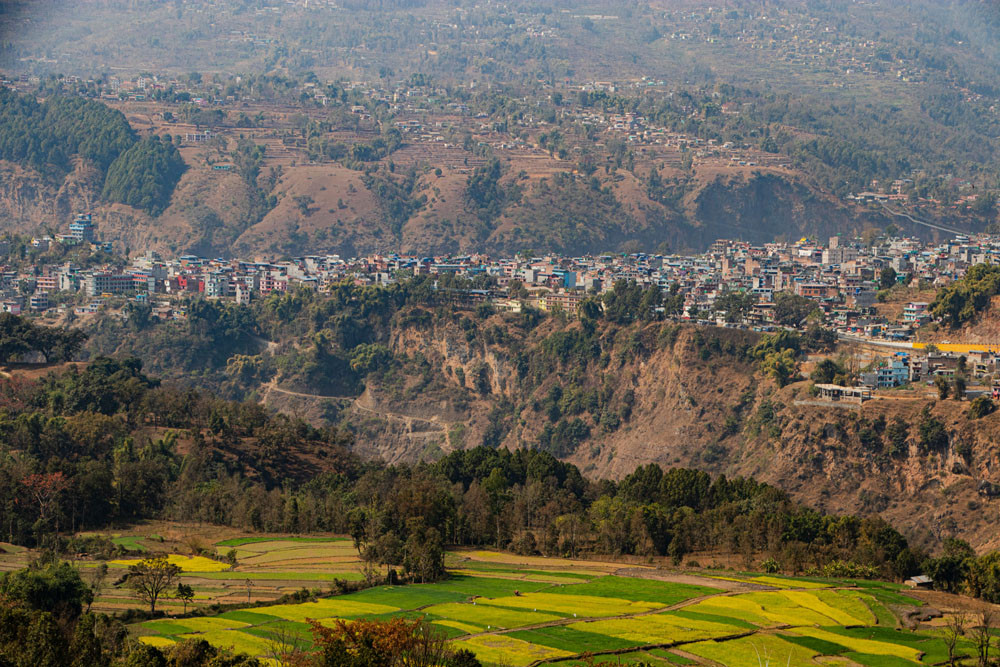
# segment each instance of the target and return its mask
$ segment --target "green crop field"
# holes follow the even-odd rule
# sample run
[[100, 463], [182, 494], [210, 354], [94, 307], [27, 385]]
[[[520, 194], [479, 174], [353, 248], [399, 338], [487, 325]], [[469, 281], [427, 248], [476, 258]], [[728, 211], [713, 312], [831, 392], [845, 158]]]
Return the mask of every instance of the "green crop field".
[[685, 651], [700, 657], [706, 658], [730, 667], [759, 667], [764, 664], [785, 665], [802, 665], [815, 664], [813, 658], [818, 655], [817, 651], [770, 634], [760, 634], [724, 642], [715, 642], [709, 641], [692, 644], [685, 647]]
[[[823, 580], [748, 574], [681, 574], [636, 568], [637, 577], [616, 576], [607, 563], [553, 559], [517, 556], [488, 551], [464, 551], [448, 553], [449, 579], [431, 584], [377, 587], [331, 598], [322, 588], [327, 582], [362, 578], [352, 542], [341, 538], [281, 538], [229, 538], [214, 544], [218, 555], [236, 548], [238, 561], [234, 570], [185, 572], [181, 577], [196, 587], [195, 609], [214, 602], [246, 602], [248, 589], [255, 606], [210, 616], [164, 618], [132, 625], [132, 631], [146, 642], [160, 647], [195, 637], [267, 659], [276, 642], [293, 635], [311, 646], [310, 620], [329, 626], [339, 619], [424, 619], [455, 646], [473, 651], [484, 664], [517, 667], [538, 664], [566, 665], [587, 664], [586, 653], [625, 664], [715, 664], [756, 667], [762, 664], [851, 664], [871, 667], [945, 663], [948, 655], [938, 626], [922, 632], [898, 631], [898, 610], [922, 604], [895, 585], [876, 582]], [[316, 597], [306, 602], [270, 604], [283, 594], [305, 588], [312, 588]], [[217, 560], [175, 557], [174, 561], [202, 570], [219, 569]], [[118, 609], [130, 606], [127, 591], [107, 592], [104, 603]], [[160, 605], [170, 614], [180, 614], [180, 603], [169, 598]], [[971, 655], [971, 647], [966, 641], [960, 647]]]

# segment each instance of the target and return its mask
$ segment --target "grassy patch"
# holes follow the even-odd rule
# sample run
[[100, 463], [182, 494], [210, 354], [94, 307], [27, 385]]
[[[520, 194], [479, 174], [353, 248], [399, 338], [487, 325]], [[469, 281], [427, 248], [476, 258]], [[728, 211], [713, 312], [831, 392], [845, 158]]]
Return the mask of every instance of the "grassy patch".
[[400, 609], [414, 609], [434, 604], [463, 601], [472, 596], [461, 592], [443, 589], [437, 584], [422, 584], [406, 586], [388, 586], [369, 589], [347, 596], [352, 600], [393, 606]]
[[758, 627], [752, 623], [743, 620], [732, 616], [712, 614], [695, 611], [690, 611], [687, 609], [681, 609], [671, 612], [671, 616], [688, 619], [723, 624], [745, 629], [752, 630]]
[[273, 641], [290, 640], [297, 644], [305, 646], [313, 646], [313, 640], [312, 626], [304, 623], [286, 621], [260, 626], [243, 628], [239, 631], [264, 639]]
[[617, 598], [633, 601], [642, 601], [659, 603], [666, 606], [696, 597], [718, 593], [718, 589], [701, 586], [613, 576], [606, 576], [586, 583], [561, 586], [553, 589], [553, 592], [571, 595], [582, 595]]
[[507, 635], [524, 641], [576, 653], [581, 653], [590, 651], [613, 650], [628, 648], [637, 644], [637, 642], [563, 626], [552, 627], [512, 632]]
[[684, 665], [697, 664], [693, 660], [664, 649], [652, 649], [647, 652], [651, 655], [666, 661], [671, 664]]
[[877, 600], [873, 595], [863, 594], [858, 597], [869, 607], [876, 619], [876, 623], [880, 626], [891, 628], [895, 628], [898, 624], [898, 620], [894, 614], [883, 604]]
[[254, 625], [258, 625], [271, 622], [280, 621], [279, 617], [267, 614], [250, 611], [235, 610], [226, 612], [217, 617], [220, 618], [232, 620]]
[[450, 591], [463, 594], [465, 598], [478, 597], [494, 598], [512, 595], [515, 591], [524, 592], [531, 592], [550, 588], [551, 584], [536, 582], [464, 576], [454, 576], [442, 582], [425, 585], [443, 591]]
[[111, 538], [112, 543], [118, 546], [120, 546], [130, 551], [147, 551], [147, 548], [141, 543], [142, 537], [140, 536], [124, 536], [122, 537]]

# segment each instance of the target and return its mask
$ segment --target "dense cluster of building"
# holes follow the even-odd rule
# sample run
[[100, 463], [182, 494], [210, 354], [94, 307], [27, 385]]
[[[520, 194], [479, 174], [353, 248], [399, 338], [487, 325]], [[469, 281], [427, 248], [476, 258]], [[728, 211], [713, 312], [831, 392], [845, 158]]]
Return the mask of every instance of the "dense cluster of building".
[[[934, 287], [949, 283], [977, 263], [1000, 263], [1000, 237], [980, 236], [958, 237], [936, 245], [926, 245], [912, 238], [895, 238], [872, 244], [835, 237], [822, 244], [813, 240], [755, 246], [745, 242], [720, 239], [701, 255], [624, 254], [575, 257], [556, 256], [495, 258], [484, 255], [433, 257], [381, 255], [347, 259], [336, 255], [313, 255], [272, 262], [206, 258], [189, 255], [166, 259], [150, 251], [122, 266], [84, 269], [69, 263], [36, 266], [25, 273], [3, 272], [0, 287], [5, 290], [5, 310], [46, 309], [52, 292], [84, 292], [91, 300], [80, 312], [92, 311], [114, 296], [174, 305], [191, 296], [234, 300], [240, 304], [272, 293], [301, 288], [322, 291], [344, 280], [359, 284], [387, 284], [413, 274], [454, 275], [471, 279], [481, 276], [490, 277], [488, 290], [469, 290], [469, 298], [490, 299], [500, 307], [514, 309], [531, 306], [546, 310], [560, 308], [571, 315], [586, 295], [607, 291], [621, 280], [679, 290], [685, 304], [680, 317], [723, 321], [730, 325], [767, 328], [775, 324], [775, 295], [786, 292], [815, 301], [827, 324], [844, 332], [903, 341], [931, 317], [927, 303], [909, 303], [894, 322], [878, 316], [873, 306], [888, 274], [896, 280], [925, 281]], [[109, 250], [109, 243], [98, 241], [90, 215], [81, 214], [70, 224], [68, 234], [33, 239], [32, 244], [41, 247], [51, 243], [90, 244], [95, 248]], [[717, 300], [728, 291], [753, 294], [754, 305], [736, 319], [718, 309]]]
[[[803, 327], [818, 320], [843, 335], [905, 347], [918, 328], [933, 319], [928, 302], [911, 302], [887, 315], [888, 309], [877, 309], [879, 294], [899, 281], [939, 287], [959, 278], [974, 264], [1000, 264], [1000, 237], [982, 235], [926, 244], [911, 238], [894, 238], [868, 243], [833, 236], [824, 243], [809, 239], [756, 246], [741, 241], [719, 240], [701, 255], [613, 254], [571, 257], [553, 255], [501, 257], [482, 255], [424, 257], [393, 254], [351, 258], [330, 254], [269, 261], [181, 256], [167, 259], [151, 251], [127, 261], [85, 268], [67, 262], [37, 265], [22, 271], [0, 271], [0, 293], [3, 311], [15, 313], [73, 309], [78, 316], [121, 307], [127, 300], [150, 304], [153, 317], [184, 320], [190, 298], [228, 299], [242, 305], [271, 294], [303, 289], [323, 292], [345, 282], [357, 285], [388, 285], [412, 276], [429, 275], [444, 298], [469, 304], [489, 302], [498, 310], [517, 311], [529, 308], [575, 315], [583, 299], [610, 291], [623, 280], [647, 289], [654, 285], [673, 295], [671, 318], [762, 330]], [[901, 349], [859, 373], [862, 387], [884, 389], [956, 374], [982, 377], [1000, 375], [1000, 357], [991, 350], [956, 356], [931, 350], [919, 355]], [[90, 214], [79, 214], [64, 234], [32, 239], [31, 244], [45, 251], [49, 244], [90, 245], [93, 250], [110, 250], [110, 243], [99, 240]], [[778, 316], [783, 293], [815, 303], [809, 317], [797, 322]], [[727, 312], [733, 294], [749, 295], [739, 313]], [[463, 278], [469, 282], [444, 279], [448, 276]]]

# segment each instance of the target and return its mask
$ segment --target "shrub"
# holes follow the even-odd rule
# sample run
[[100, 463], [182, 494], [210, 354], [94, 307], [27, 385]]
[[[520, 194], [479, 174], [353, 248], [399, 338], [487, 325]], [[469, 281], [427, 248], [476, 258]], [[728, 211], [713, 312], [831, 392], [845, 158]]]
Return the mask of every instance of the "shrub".
[[990, 397], [986, 396], [980, 396], [973, 400], [968, 411], [968, 417], [971, 419], [980, 419], [992, 413], [996, 410], [996, 406]]
[[949, 437], [943, 423], [931, 415], [926, 408], [922, 414], [922, 420], [919, 426], [920, 446], [923, 451], [941, 451], [947, 448]]

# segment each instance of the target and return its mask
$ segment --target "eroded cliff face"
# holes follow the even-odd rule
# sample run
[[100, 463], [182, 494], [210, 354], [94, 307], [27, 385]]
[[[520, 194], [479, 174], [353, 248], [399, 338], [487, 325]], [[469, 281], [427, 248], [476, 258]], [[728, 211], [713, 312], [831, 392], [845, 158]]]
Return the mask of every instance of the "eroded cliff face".
[[861, 211], [847, 207], [835, 198], [816, 191], [797, 179], [776, 173], [756, 173], [734, 177], [721, 175], [694, 194], [689, 201], [690, 214], [708, 238], [739, 238], [759, 244], [782, 238], [790, 242], [802, 236], [810, 236], [824, 239], [841, 233], [848, 235], [859, 233], [869, 226], [882, 227], [889, 223], [880, 214]]
[[23, 233], [33, 233], [51, 229], [58, 229], [67, 224], [73, 212], [91, 210], [99, 196], [102, 185], [99, 171], [81, 161], [77, 161], [74, 171], [64, 177], [43, 175], [35, 170], [0, 160], [0, 219], [8, 219], [8, 230]]
[[[870, 401], [862, 407], [820, 405], [809, 393], [809, 383], [803, 380], [781, 389], [758, 374], [755, 363], [740, 352], [754, 337], [746, 332], [653, 324], [600, 328], [600, 354], [583, 367], [579, 360], [547, 367], [535, 356], [558, 335], [580, 329], [580, 323], [563, 324], [551, 319], [529, 332], [517, 330], [503, 345], [470, 340], [458, 322], [397, 329], [392, 340], [393, 352], [417, 360], [435, 376], [432, 381], [413, 374], [389, 383], [371, 379], [364, 395], [342, 413], [358, 429], [360, 450], [395, 460], [428, 459], [457, 448], [486, 444], [507, 447], [545, 447], [580, 466], [589, 476], [619, 478], [646, 463], [700, 468], [715, 474], [752, 476], [774, 484], [814, 506], [833, 511], [883, 515], [907, 530], [915, 540], [957, 534], [978, 547], [999, 547], [997, 505], [977, 492], [981, 481], [1000, 481], [1000, 413], [971, 421], [966, 415], [967, 404], [919, 399]], [[936, 449], [923, 446], [921, 430], [931, 420], [939, 421], [947, 435], [948, 443]], [[905, 443], [894, 452], [888, 428], [897, 420], [906, 425]], [[559, 436], [561, 427], [577, 419], [588, 429], [586, 437]], [[581, 397], [567, 401], [557, 415], [551, 408], [553, 395]]]

